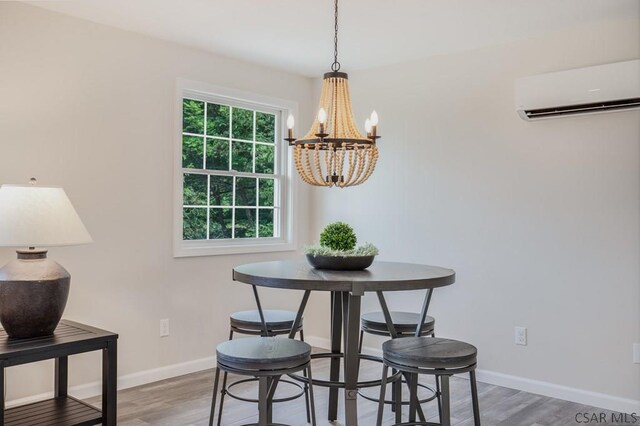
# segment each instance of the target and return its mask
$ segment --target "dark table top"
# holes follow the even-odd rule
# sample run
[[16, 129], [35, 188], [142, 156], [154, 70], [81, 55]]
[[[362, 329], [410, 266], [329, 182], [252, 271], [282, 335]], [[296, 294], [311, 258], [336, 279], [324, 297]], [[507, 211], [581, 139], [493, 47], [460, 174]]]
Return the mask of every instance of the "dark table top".
[[451, 269], [434, 266], [405, 263], [375, 261], [372, 266], [363, 271], [336, 271], [315, 269], [305, 262], [301, 261], [274, 261], [241, 265], [234, 268], [233, 273], [233, 280], [258, 286], [304, 290], [329, 291], [349, 291], [360, 294], [367, 291], [397, 291], [426, 289], [446, 286], [455, 282], [455, 272]]
[[27, 362], [31, 362], [42, 359], [46, 359], [64, 354], [80, 353], [85, 351], [94, 350], [104, 345], [105, 341], [118, 339], [117, 334], [79, 323], [62, 319], [53, 335], [33, 338], [19, 339], [9, 338], [4, 330], [0, 329], [0, 361], [6, 366], [16, 365]]

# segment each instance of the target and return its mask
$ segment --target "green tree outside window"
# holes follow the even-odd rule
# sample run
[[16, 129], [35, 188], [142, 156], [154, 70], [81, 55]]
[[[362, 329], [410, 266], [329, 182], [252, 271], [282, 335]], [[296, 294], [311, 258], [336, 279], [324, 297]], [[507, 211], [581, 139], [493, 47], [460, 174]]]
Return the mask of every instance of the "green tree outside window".
[[194, 99], [184, 98], [182, 108], [183, 230], [183, 240], [209, 240], [277, 237], [275, 222], [277, 209], [275, 193], [279, 179], [276, 174], [276, 154], [277, 119], [276, 114]]

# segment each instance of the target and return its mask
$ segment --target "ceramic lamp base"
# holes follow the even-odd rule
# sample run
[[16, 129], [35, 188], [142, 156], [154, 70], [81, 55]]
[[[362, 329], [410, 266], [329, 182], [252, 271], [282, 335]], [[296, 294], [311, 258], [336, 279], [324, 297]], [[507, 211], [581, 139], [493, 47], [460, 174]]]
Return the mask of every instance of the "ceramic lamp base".
[[48, 259], [46, 250], [17, 250], [18, 257], [0, 269], [0, 322], [10, 338], [28, 338], [52, 335], [62, 316], [67, 302], [70, 285], [70, 274], [56, 262]]

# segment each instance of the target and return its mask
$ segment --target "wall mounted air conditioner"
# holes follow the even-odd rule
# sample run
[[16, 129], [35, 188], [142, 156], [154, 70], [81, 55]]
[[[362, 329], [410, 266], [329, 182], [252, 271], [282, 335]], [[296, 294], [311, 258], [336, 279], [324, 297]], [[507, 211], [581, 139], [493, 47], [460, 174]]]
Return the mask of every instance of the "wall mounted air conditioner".
[[528, 121], [557, 117], [612, 112], [640, 108], [640, 60], [628, 61], [525, 77], [515, 80], [515, 91], [516, 109], [521, 118]]

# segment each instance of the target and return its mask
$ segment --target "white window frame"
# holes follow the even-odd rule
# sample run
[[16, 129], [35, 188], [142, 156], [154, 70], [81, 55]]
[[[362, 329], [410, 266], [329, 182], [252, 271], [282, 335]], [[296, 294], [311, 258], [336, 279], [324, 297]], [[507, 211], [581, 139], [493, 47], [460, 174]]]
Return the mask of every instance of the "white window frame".
[[[297, 227], [294, 211], [297, 188], [295, 181], [292, 177], [294, 172], [285, 132], [284, 122], [289, 114], [297, 115], [297, 102], [259, 95], [185, 79], [176, 79], [175, 116], [174, 159], [174, 190], [173, 199], [174, 209], [173, 232], [173, 257], [185, 257], [287, 251], [297, 250]], [[279, 237], [269, 238], [246, 238], [215, 240], [183, 240], [183, 176], [182, 159], [183, 121], [183, 98], [192, 98], [214, 103], [222, 103], [230, 106], [256, 110], [265, 109], [278, 112], [276, 116], [276, 160], [275, 170], [281, 184], [278, 191], [274, 196], [280, 200], [279, 210], [280, 222], [273, 225], [279, 228]], [[235, 171], [228, 174], [233, 176]]]

